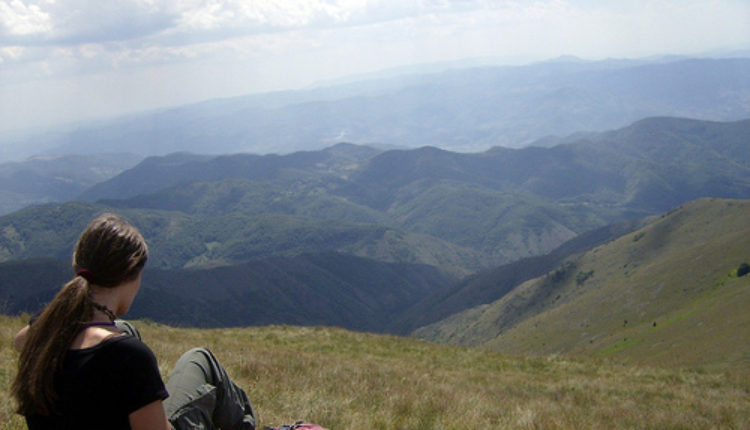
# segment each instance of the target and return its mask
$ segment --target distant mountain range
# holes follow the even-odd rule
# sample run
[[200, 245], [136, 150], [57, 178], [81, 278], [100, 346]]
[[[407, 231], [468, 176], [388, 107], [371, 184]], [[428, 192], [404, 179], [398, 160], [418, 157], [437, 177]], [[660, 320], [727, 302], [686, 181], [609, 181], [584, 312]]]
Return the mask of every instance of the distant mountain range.
[[[675, 222], [631, 233], [665, 212], [701, 197], [750, 199], [750, 120], [723, 123], [673, 118], [649, 118], [618, 130], [584, 135], [553, 147], [497, 148], [469, 155], [427, 147], [409, 150], [386, 150], [341, 143], [323, 150], [280, 155], [237, 154], [216, 156], [181, 153], [148, 158], [79, 194], [82, 200], [33, 206], [0, 217], [0, 312], [36, 311], [70, 275], [69, 256], [79, 233], [93, 216], [109, 209], [123, 214], [142, 230], [151, 248], [150, 265], [132, 315], [182, 325], [217, 326], [277, 323], [337, 325], [367, 331], [406, 333], [423, 326], [418, 335], [444, 341], [493, 345], [497, 337], [574, 300], [587, 286], [599, 285], [612, 295], [619, 286], [601, 283], [603, 278], [628, 286], [629, 276], [607, 275], [603, 265], [615, 260], [626, 273], [653, 268], [638, 275], [641, 282], [680, 270], [676, 264], [643, 259], [663, 248], [676, 255], [698, 247], [712, 253], [705, 266], [727, 271], [743, 261], [747, 241], [725, 229], [744, 231], [745, 202], [701, 200], [657, 221], [699, 217], [684, 225]], [[640, 327], [652, 318], [658, 320], [704, 296], [688, 294], [659, 308], [634, 308], [610, 313]], [[580, 336], [604, 354], [621, 331], [597, 331], [593, 337]], [[540, 351], [587, 349], [569, 338], [564, 345], [545, 338], [533, 347]], [[598, 264], [585, 263], [615, 243], [634, 245]], [[678, 260], [687, 267], [705, 267], [701, 256], [690, 254], [693, 260]], [[39, 177], [55, 177], [39, 167]], [[498, 302], [502, 316], [490, 312]], [[670, 296], [677, 291], [665, 280]], [[681, 234], [693, 239], [693, 244], [683, 242]]]
[[676, 59], [588, 62], [562, 59], [523, 67], [483, 67], [355, 82], [317, 89], [234, 98], [57, 129], [42, 135], [0, 135], [0, 157], [26, 152], [34, 158], [0, 164], [0, 313], [36, 312], [71, 275], [70, 254], [78, 235], [92, 217], [107, 210], [121, 213], [141, 229], [151, 249], [148, 271], [129, 317], [200, 327], [270, 324], [333, 325], [357, 330], [409, 334], [435, 341], [482, 346], [506, 352], [588, 354], [670, 364], [749, 363], [750, 291], [747, 277], [737, 277], [737, 267], [750, 260], [750, 59]]
[[430, 145], [453, 151], [478, 152], [495, 146], [522, 147], [532, 143], [553, 144], [557, 139], [539, 139], [584, 131], [597, 132], [622, 127], [646, 117], [669, 116], [725, 121], [750, 118], [750, 59], [698, 59], [612, 60], [589, 62], [564, 59], [515, 67], [485, 67], [463, 68], [428, 74], [409, 74], [305, 90], [264, 94], [209, 101], [197, 104], [125, 116], [111, 120], [77, 124], [35, 134], [0, 134], [0, 158], [29, 156], [40, 153], [73, 154], [129, 151], [141, 155], [162, 155], [183, 151], [219, 154], [243, 152], [263, 153], [288, 153], [303, 150], [318, 150], [340, 142], [413, 148]]
[[750, 156], [747, 152], [750, 120], [726, 123], [655, 117], [615, 131], [592, 134], [583, 139], [549, 148], [495, 149], [475, 154], [454, 153], [429, 147], [387, 151], [342, 144], [324, 150], [265, 156], [245, 154], [214, 156], [183, 154], [148, 158], [136, 166], [90, 188], [81, 195], [92, 203], [39, 206], [0, 218], [0, 226], [6, 233], [0, 240], [0, 257], [10, 259], [67, 255], [85, 219], [108, 206], [131, 214], [148, 236], [156, 252], [155, 267], [171, 268], [224, 266], [276, 255], [290, 256], [306, 252], [343, 252], [384, 261], [435, 265], [459, 275], [537, 255], [543, 255], [583, 232], [616, 222], [662, 212], [699, 197], [750, 198]]
[[34, 156], [22, 162], [12, 162], [0, 163], [0, 215], [40, 203], [61, 202], [77, 198], [85, 190], [134, 166], [145, 157], [132, 154], [102, 154], [47, 156]]

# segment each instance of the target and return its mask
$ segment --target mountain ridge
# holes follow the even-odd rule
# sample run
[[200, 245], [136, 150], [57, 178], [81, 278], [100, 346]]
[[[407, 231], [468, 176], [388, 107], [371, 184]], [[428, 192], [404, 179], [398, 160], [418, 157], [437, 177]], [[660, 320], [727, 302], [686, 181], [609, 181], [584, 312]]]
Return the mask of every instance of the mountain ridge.
[[[524, 282], [497, 301], [470, 309], [414, 332], [420, 338], [470, 345], [481, 345], [498, 351], [541, 354], [595, 354], [638, 362], [647, 361], [669, 360], [682, 353], [694, 364], [710, 363], [723, 354], [731, 355], [733, 362], [750, 364], [750, 347], [736, 340], [748, 336], [748, 315], [738, 309], [750, 303], [749, 277], [737, 277], [736, 270], [742, 262], [750, 260], [750, 230], [746, 222], [750, 209], [750, 201], [707, 198], [688, 203], [660, 217], [642, 228], [566, 261], [543, 276]], [[712, 345], [700, 355], [694, 349]]]
[[[453, 254], [448, 263], [463, 274], [546, 253], [579, 234], [613, 223], [657, 214], [699, 197], [750, 198], [750, 161], [743, 151], [750, 133], [750, 121], [718, 122], [654, 117], [629, 126], [549, 148], [497, 149], [474, 154], [456, 153], [431, 147], [386, 151], [344, 144], [321, 151], [262, 156], [250, 154], [207, 156], [181, 154], [146, 159], [137, 166], [94, 187], [88, 197], [106, 196], [99, 205], [134, 213], [145, 210], [161, 219], [172, 218], [172, 228], [197, 230], [202, 240], [189, 243], [175, 235], [158, 234], [160, 243], [173, 253], [187, 253], [207, 264], [237, 263], [235, 250], [214, 246], [227, 240], [267, 241], [263, 233], [249, 228], [265, 226], [281, 243], [280, 252], [305, 251], [283, 235], [310, 232], [313, 227], [322, 228], [319, 238], [339, 243], [325, 250], [352, 251], [351, 245], [359, 242], [352, 234], [370, 235], [387, 232], [405, 246], [386, 260], [400, 254], [434, 256], [405, 262], [437, 262], [449, 255], [436, 251], [439, 246]], [[18, 240], [6, 237], [5, 252], [11, 259]], [[262, 248], [234, 247], [266, 257], [271, 248]], [[375, 248], [360, 248], [357, 255], [374, 257]], [[226, 228], [234, 225], [242, 233], [232, 240]], [[278, 217], [279, 225], [263, 224], [262, 217]], [[420, 242], [424, 245], [421, 251], [409, 248]], [[16, 213], [8, 220], [24, 216]], [[169, 241], [180, 243], [181, 250]]]
[[139, 163], [143, 157], [134, 154], [119, 153], [115, 154], [94, 154], [51, 156], [34, 156], [20, 162], [12, 162], [0, 163], [0, 216], [35, 204], [59, 202], [75, 198], [87, 189], [102, 181], [109, 179]]
[[259, 153], [284, 153], [321, 148], [340, 141], [363, 144], [376, 143], [415, 147], [431, 144], [455, 151], [478, 151], [494, 146], [522, 147], [544, 136], [563, 136], [582, 131], [601, 131], [624, 126], [644, 117], [664, 115], [726, 121], [750, 117], [747, 95], [750, 87], [750, 59], [679, 59], [650, 61], [552, 62], [510, 67], [478, 67], [312, 90], [247, 96], [133, 115], [36, 136], [4, 138], [10, 146], [36, 148], [34, 152], [87, 153], [129, 147], [143, 155], [162, 155], [179, 151], [200, 152], [210, 147], [214, 153], [254, 152]]

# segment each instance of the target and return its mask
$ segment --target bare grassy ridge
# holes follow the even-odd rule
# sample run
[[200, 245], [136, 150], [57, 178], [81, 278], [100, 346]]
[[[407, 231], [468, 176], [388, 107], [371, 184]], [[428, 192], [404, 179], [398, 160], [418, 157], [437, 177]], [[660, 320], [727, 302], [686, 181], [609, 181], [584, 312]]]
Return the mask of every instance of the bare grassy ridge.
[[521, 284], [497, 301], [456, 314], [445, 320], [420, 329], [414, 334], [429, 340], [485, 347], [500, 352], [519, 354], [576, 354], [628, 361], [632, 365], [686, 366], [710, 368], [750, 368], [750, 276], [737, 277], [737, 270], [742, 262], [750, 261], [750, 201], [706, 198], [687, 203], [654, 220], [641, 229], [594, 248], [579, 257], [572, 257], [548, 274]]
[[[260, 426], [291, 422], [302, 419], [319, 423], [330, 429], [468, 429], [491, 428], [545, 429], [618, 428], [700, 429], [711, 428], [741, 429], [750, 427], [750, 375], [745, 369], [713, 373], [697, 370], [626, 366], [610, 362], [555, 356], [513, 357], [483, 350], [434, 345], [412, 339], [350, 332], [331, 328], [271, 327], [207, 330], [181, 329], [136, 321], [145, 340], [156, 353], [165, 378], [181, 353], [192, 346], [205, 345], [215, 352], [237, 383], [246, 389], [260, 418]], [[23, 319], [0, 316], [0, 388], [4, 394], [0, 403], [0, 430], [25, 429], [24, 421], [13, 413], [7, 390], [15, 368], [16, 353], [12, 349], [12, 336], [23, 324]]]

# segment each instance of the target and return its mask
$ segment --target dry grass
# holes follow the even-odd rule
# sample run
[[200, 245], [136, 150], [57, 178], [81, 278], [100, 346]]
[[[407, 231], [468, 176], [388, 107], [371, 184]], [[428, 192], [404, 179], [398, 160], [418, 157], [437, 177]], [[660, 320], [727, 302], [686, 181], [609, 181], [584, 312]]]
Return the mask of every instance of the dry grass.
[[[165, 377], [182, 352], [192, 346], [206, 346], [213, 350], [239, 385], [246, 389], [259, 415], [261, 426], [291, 422], [300, 419], [316, 422], [330, 429], [464, 429], [497, 428], [539, 429], [621, 428], [696, 429], [750, 429], [750, 379], [747, 371], [737, 370], [712, 373], [696, 370], [625, 366], [609, 362], [558, 356], [536, 357], [514, 357], [481, 350], [433, 345], [411, 339], [358, 333], [329, 328], [271, 327], [211, 330], [179, 329], [137, 321], [145, 340], [157, 354]], [[6, 390], [15, 367], [11, 336], [23, 324], [20, 318], [0, 317], [0, 389], [6, 394], [0, 404], [0, 428], [10, 430], [25, 428], [21, 419], [13, 414]]]

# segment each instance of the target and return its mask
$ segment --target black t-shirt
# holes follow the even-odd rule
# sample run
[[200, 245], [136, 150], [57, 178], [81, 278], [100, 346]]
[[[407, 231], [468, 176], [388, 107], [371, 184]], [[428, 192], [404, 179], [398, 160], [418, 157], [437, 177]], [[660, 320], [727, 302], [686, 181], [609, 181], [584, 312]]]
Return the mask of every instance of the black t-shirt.
[[107, 339], [93, 347], [68, 351], [61, 369], [56, 376], [55, 385], [58, 396], [55, 415], [49, 416], [26, 416], [29, 430], [66, 429], [106, 429], [111, 430], [130, 429], [128, 415], [153, 401], [165, 399], [168, 395], [160, 374], [155, 356], [146, 345], [128, 334]]

